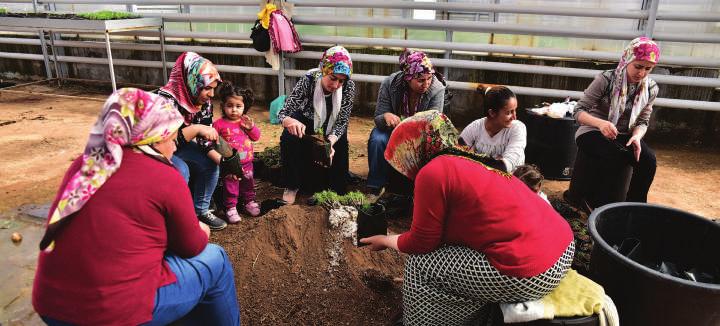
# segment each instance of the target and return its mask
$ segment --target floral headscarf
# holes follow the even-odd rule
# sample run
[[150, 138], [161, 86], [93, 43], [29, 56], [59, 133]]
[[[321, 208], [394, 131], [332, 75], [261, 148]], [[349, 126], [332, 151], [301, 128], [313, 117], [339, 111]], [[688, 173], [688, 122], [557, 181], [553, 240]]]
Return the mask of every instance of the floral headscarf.
[[184, 109], [192, 114], [196, 113], [200, 110], [195, 104], [201, 90], [206, 86], [216, 81], [221, 82], [221, 78], [217, 69], [212, 62], [193, 52], [184, 52], [178, 58], [171, 72], [168, 83], [160, 89], [171, 94]]
[[[619, 118], [625, 110], [628, 96], [627, 67], [631, 62], [638, 60], [648, 61], [657, 64], [660, 56], [660, 51], [658, 45], [653, 41], [646, 37], [638, 37], [630, 42], [625, 49], [617, 67], [615, 70], [615, 78], [613, 82], [608, 120], [616, 125]], [[649, 100], [649, 78], [647, 75], [638, 85], [629, 121], [629, 128], [632, 128], [634, 123], [640, 112], [647, 104]]]
[[396, 126], [391, 135], [384, 155], [388, 163], [398, 171], [409, 178], [414, 179], [420, 169], [441, 151], [457, 146], [459, 134], [448, 117], [437, 110], [421, 111], [404, 120]]
[[107, 99], [99, 116], [92, 129], [82, 157], [82, 166], [69, 180], [63, 189], [56, 208], [50, 216], [48, 227], [39, 248], [52, 250], [51, 243], [56, 232], [68, 216], [80, 210], [91, 197], [120, 167], [123, 157], [123, 147], [135, 147], [144, 152], [169, 164], [170, 162], [150, 146], [153, 144], [168, 139], [183, 123], [183, 116], [164, 97], [133, 88], [123, 88], [118, 90]]
[[352, 73], [352, 61], [349, 52], [342, 46], [338, 45], [330, 48], [325, 51], [318, 67], [321, 71], [323, 76], [331, 74], [343, 74], [350, 78]]
[[[400, 68], [401, 66], [403, 80], [407, 82], [424, 74], [434, 74], [435, 71], [430, 60], [424, 52], [418, 51], [413, 51], [409, 49], [407, 49], [399, 56]], [[416, 102], [414, 107], [410, 108], [410, 88], [406, 83], [402, 86], [404, 89], [403, 100], [401, 110], [401, 114], [402, 118], [411, 116], [416, 113], [421, 101], [419, 100]]]
[[399, 56], [400, 67], [403, 72], [405, 81], [408, 81], [422, 74], [434, 74], [435, 72], [433, 65], [425, 53], [421, 51], [414, 51], [407, 49]]

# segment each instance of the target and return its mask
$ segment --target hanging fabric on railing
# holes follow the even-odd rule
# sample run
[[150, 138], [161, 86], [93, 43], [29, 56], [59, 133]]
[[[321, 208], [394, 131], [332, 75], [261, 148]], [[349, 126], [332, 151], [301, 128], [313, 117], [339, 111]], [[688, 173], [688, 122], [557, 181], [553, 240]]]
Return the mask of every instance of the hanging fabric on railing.
[[297, 33], [291, 21], [287, 18], [282, 10], [275, 10], [270, 15], [270, 24], [268, 29], [272, 42], [273, 50], [277, 53], [284, 52], [293, 53], [301, 51], [301, 44]]
[[257, 15], [260, 22], [263, 28], [267, 29], [269, 28], [270, 14], [274, 11], [278, 9], [273, 3], [270, 2], [269, 1]]

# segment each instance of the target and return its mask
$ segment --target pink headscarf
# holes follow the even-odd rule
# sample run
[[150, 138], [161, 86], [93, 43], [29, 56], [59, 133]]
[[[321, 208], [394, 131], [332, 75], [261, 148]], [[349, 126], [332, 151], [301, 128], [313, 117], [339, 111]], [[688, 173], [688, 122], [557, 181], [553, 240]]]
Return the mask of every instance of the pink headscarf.
[[222, 82], [218, 71], [212, 62], [194, 52], [184, 52], [178, 58], [172, 69], [168, 83], [160, 89], [171, 94], [175, 99], [185, 110], [191, 114], [197, 113], [199, 109], [195, 104], [201, 90], [215, 81]]
[[[632, 62], [637, 60], [646, 61], [657, 64], [660, 57], [660, 51], [658, 45], [653, 41], [646, 37], [638, 37], [630, 42], [625, 49], [618, 65], [615, 71], [615, 78], [613, 82], [608, 120], [614, 124], [617, 124], [618, 118], [625, 112], [628, 93], [627, 80], [627, 66]], [[647, 104], [649, 100], [649, 91], [648, 87], [650, 78], [647, 76], [639, 82], [629, 121], [629, 128], [632, 128], [640, 112]]]
[[69, 180], [61, 191], [61, 195], [56, 208], [51, 214], [47, 230], [40, 244], [40, 250], [52, 250], [52, 242], [56, 233], [68, 216], [80, 210], [96, 192], [119, 168], [123, 159], [123, 147], [134, 147], [171, 165], [166, 158], [152, 148], [152, 144], [168, 139], [183, 124], [183, 117], [168, 100], [158, 95], [133, 88], [124, 88], [118, 90], [107, 99], [99, 116], [92, 129], [82, 157], [82, 166]]

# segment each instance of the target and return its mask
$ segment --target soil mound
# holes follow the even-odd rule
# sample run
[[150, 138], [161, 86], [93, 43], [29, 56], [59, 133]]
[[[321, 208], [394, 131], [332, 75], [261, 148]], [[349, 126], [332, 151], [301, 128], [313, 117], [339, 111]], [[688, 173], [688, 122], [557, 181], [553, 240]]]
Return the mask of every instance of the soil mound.
[[[212, 240], [225, 248], [233, 261], [243, 324], [353, 324], [376, 325], [387, 324], [391, 315], [401, 306], [400, 285], [404, 258], [394, 251], [371, 252], [368, 248], [356, 248], [351, 239], [344, 239], [337, 243], [327, 220], [328, 214], [323, 208], [300, 205], [291, 205], [276, 209], [259, 218], [246, 218], [237, 225], [230, 225], [226, 230], [212, 234]], [[330, 250], [341, 249], [337, 266], [331, 264]]]

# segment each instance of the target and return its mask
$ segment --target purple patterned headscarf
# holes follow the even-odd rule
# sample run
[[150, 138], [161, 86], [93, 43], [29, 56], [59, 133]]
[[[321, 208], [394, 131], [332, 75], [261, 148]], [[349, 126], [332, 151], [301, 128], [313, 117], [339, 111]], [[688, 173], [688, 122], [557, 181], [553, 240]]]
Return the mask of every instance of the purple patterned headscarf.
[[433, 74], [435, 71], [430, 60], [424, 52], [420, 51], [414, 51], [407, 49], [399, 56], [400, 67], [404, 74], [404, 79], [407, 81], [417, 77], [421, 74]]

